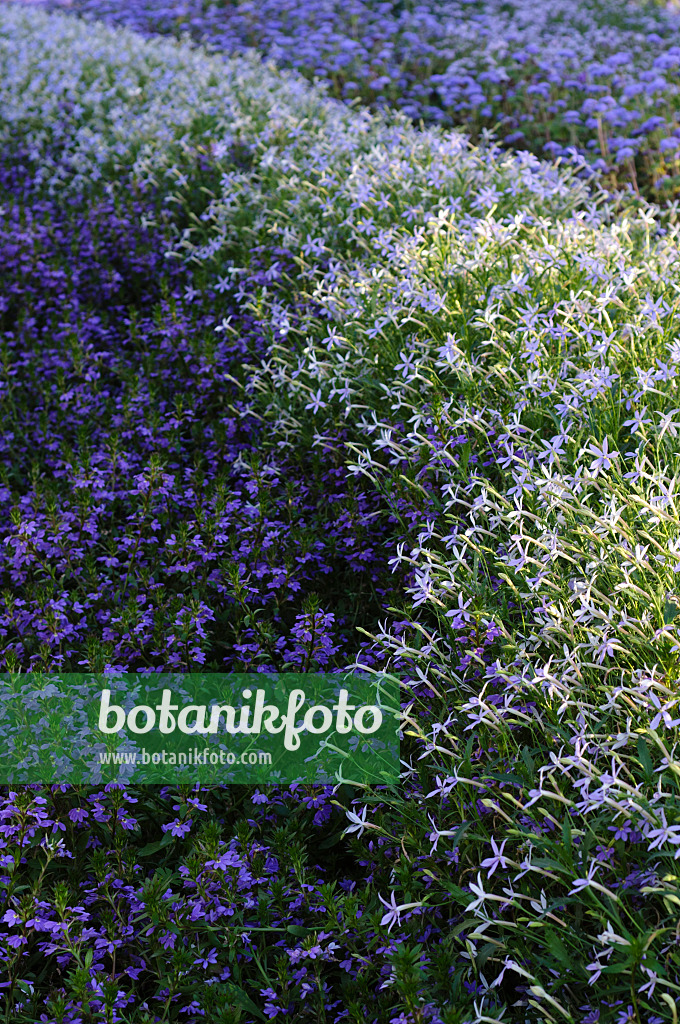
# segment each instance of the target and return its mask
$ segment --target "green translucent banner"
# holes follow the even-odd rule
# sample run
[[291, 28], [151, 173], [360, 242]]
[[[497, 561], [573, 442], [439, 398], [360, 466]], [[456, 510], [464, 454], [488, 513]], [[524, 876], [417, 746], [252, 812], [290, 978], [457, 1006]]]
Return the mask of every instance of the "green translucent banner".
[[342, 780], [361, 783], [397, 783], [399, 775], [399, 681], [391, 677], [350, 674], [126, 674], [62, 674], [52, 673], [0, 673], [0, 784], [43, 783], [100, 784], [115, 781], [141, 783], [334, 783]]

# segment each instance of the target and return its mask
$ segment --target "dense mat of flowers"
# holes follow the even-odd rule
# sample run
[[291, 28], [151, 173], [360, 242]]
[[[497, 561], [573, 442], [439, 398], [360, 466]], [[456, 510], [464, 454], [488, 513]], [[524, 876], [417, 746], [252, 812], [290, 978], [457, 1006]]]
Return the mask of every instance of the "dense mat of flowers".
[[[164, 236], [138, 227], [141, 218], [154, 212], [139, 200], [122, 214], [110, 198], [73, 215], [56, 201], [38, 201], [22, 166], [0, 169], [0, 194], [5, 212], [0, 237], [4, 274], [3, 331], [6, 430], [2, 439], [3, 506], [0, 621], [3, 667], [143, 671], [151, 667], [244, 669], [256, 666], [295, 671], [330, 667], [340, 644], [346, 661], [358, 608], [380, 608], [395, 588], [387, 566], [391, 521], [379, 518], [376, 498], [335, 459], [289, 451], [263, 456], [262, 428], [233, 391], [244, 358], [264, 355], [264, 339], [251, 314], [239, 317], [239, 338], [220, 339], [212, 330], [219, 294], [208, 305], [176, 266], [163, 276]], [[275, 253], [282, 273], [290, 256], [281, 249]], [[312, 621], [316, 628], [312, 646], [302, 639]], [[319, 606], [318, 581], [322, 581], [324, 608]]]
[[250, 56], [225, 60], [184, 44], [10, 7], [0, 11], [0, 239], [6, 271], [2, 296], [3, 531], [1, 648], [5, 667], [330, 667], [392, 670], [404, 680], [403, 777], [400, 788], [211, 789], [38, 787], [3, 794], [0, 809], [0, 943], [5, 1016], [12, 1021], [370, 1021], [403, 1024], [521, 1021], [660, 1024], [677, 1020], [680, 814], [677, 693], [679, 524], [677, 501], [678, 233], [675, 210], [593, 191], [578, 174], [434, 127], [415, 130], [404, 115], [354, 111]]
[[[680, 13], [660, 5], [642, 7], [623, 0], [449, 0], [323, 0], [313, 3], [296, 0], [220, 0], [169, 4], [164, 0], [68, 0], [67, 11], [131, 26], [145, 33], [168, 33], [195, 38], [224, 53], [235, 54], [251, 46], [275, 62], [325, 84], [330, 94], [347, 102], [358, 101], [376, 110], [396, 106], [417, 122], [463, 125], [476, 141], [483, 128], [494, 128], [507, 145], [533, 150], [537, 155], [570, 160], [576, 150], [615, 187], [625, 184], [666, 199], [680, 194], [679, 44]], [[48, 7], [60, 9], [65, 0], [49, 0]]]

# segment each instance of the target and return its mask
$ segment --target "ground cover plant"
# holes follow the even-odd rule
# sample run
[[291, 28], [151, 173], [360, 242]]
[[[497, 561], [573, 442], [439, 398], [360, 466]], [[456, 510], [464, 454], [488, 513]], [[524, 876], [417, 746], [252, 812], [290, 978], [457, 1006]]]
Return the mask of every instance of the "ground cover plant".
[[396, 1023], [508, 1021], [668, 1022], [677, 1020], [680, 821], [677, 746], [678, 571], [676, 321], [680, 274], [676, 209], [600, 191], [575, 168], [565, 170], [437, 126], [416, 130], [404, 114], [347, 109], [292, 74], [262, 68], [255, 54], [226, 60], [190, 45], [11, 6], [0, 11], [0, 191], [3, 282], [2, 620], [2, 668], [336, 668], [392, 671], [404, 681], [403, 778], [399, 788], [212, 789], [32, 787], [1, 797], [3, 1011], [9, 1021], [370, 1021]]
[[[680, 131], [678, 91], [680, 13], [670, 4], [631, 4], [626, 0], [553, 0], [538, 4], [531, 0], [396, 0], [302, 3], [297, 0], [213, 0], [192, 0], [170, 5], [163, 0], [68, 0], [67, 11], [131, 26], [147, 34], [166, 33], [198, 39], [221, 53], [235, 54], [250, 46], [277, 63], [324, 84], [333, 97], [379, 109], [397, 107], [415, 122], [462, 125], [476, 143], [483, 128], [493, 128], [506, 145], [529, 150], [542, 157], [571, 161], [575, 152], [613, 188], [627, 185], [655, 199], [670, 201], [680, 193]], [[60, 10], [65, 0], [49, 0], [50, 7]]]

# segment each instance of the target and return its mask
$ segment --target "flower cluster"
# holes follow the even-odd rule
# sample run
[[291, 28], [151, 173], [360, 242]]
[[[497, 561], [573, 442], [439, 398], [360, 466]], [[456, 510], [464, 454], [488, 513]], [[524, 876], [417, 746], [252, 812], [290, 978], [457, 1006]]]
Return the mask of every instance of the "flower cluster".
[[193, 0], [170, 6], [163, 0], [48, 0], [48, 7], [131, 26], [146, 34], [160, 33], [195, 39], [222, 53], [237, 54], [250, 47], [276, 63], [324, 84], [330, 95], [349, 103], [358, 101], [374, 110], [399, 108], [415, 122], [461, 125], [476, 139], [483, 128], [494, 128], [508, 145], [568, 161], [578, 152], [614, 186], [626, 183], [656, 195], [675, 196], [680, 188], [680, 130], [677, 82], [680, 54], [677, 42], [679, 15], [672, 7], [632, 5], [625, 0], [585, 3], [581, 0], [515, 1], [423, 0], [418, 3], [323, 0], [317, 4], [292, 0], [205, 4]]
[[367, 609], [392, 591], [385, 543], [394, 527], [376, 516], [376, 499], [338, 461], [300, 460], [290, 453], [263, 455], [261, 430], [238, 395], [238, 376], [245, 355], [252, 359], [264, 353], [262, 330], [251, 315], [240, 316], [238, 340], [213, 334], [214, 321], [181, 267], [162, 258], [169, 239], [139, 223], [154, 214], [148, 198], [123, 211], [108, 199], [73, 215], [54, 201], [41, 200], [20, 162], [0, 168], [4, 215], [0, 232], [6, 288], [2, 318], [3, 382], [2, 496], [0, 634], [3, 667], [146, 671], [165, 668], [333, 667], [335, 654], [351, 662], [351, 617], [357, 604]]

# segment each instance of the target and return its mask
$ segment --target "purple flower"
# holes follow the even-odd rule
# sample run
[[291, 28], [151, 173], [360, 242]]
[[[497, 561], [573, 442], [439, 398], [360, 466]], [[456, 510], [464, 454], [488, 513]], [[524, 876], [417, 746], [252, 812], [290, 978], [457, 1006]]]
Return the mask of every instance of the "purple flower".
[[217, 963], [217, 950], [213, 947], [206, 955], [200, 956], [195, 960], [193, 961], [194, 965], [199, 966], [204, 969], [208, 969], [208, 967]]
[[163, 832], [169, 832], [176, 837], [183, 837], [190, 832], [192, 824], [192, 819], [188, 819], [184, 821], [180, 821], [179, 819], [176, 819], [172, 822], [161, 826]]
[[493, 854], [492, 856], [481, 861], [481, 867], [488, 867], [487, 878], [491, 877], [497, 867], [506, 868], [508, 861], [503, 855], [503, 851], [506, 843], [506, 839], [501, 842], [500, 849], [496, 844], [495, 839], [491, 836], [490, 841]]

